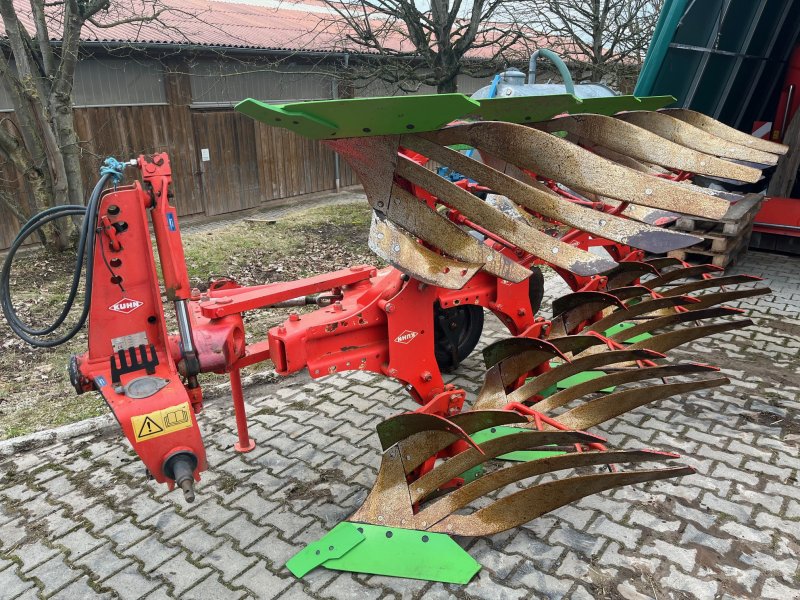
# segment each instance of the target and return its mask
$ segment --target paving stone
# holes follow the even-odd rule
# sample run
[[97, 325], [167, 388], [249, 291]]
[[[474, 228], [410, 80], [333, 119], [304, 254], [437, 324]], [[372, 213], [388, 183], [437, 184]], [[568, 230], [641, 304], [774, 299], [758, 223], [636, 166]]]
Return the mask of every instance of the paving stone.
[[11, 568], [3, 571], [0, 575], [4, 597], [10, 600], [19, 598], [23, 596], [27, 596], [32, 597], [36, 590], [34, 582], [28, 579], [24, 579], [17, 573], [15, 569]]
[[7, 522], [0, 527], [0, 549], [5, 553], [10, 552], [27, 537], [24, 525], [26, 519], [22, 518], [18, 518]]
[[263, 561], [259, 561], [233, 581], [233, 584], [238, 587], [245, 587], [257, 597], [267, 599], [274, 598], [290, 586], [296, 580], [287, 578], [281, 578], [275, 575], [268, 569], [267, 564]]
[[786, 600], [800, 598], [800, 592], [795, 588], [790, 587], [780, 582], [773, 578], [769, 578], [764, 583], [761, 593], [761, 597], [765, 599]]
[[121, 558], [112, 551], [112, 545], [108, 542], [107, 544], [85, 555], [75, 559], [72, 562], [77, 565], [85, 568], [92, 574], [92, 578], [98, 580], [106, 579], [133, 562], [127, 558]]
[[133, 545], [151, 534], [150, 530], [143, 529], [136, 525], [131, 518], [125, 517], [103, 531], [102, 536], [110, 540], [114, 543], [118, 550], [123, 550]]
[[53, 594], [81, 576], [82, 572], [67, 565], [64, 561], [63, 555], [58, 555], [26, 573], [26, 577], [35, 578], [43, 584], [43, 591], [46, 596]]
[[706, 581], [680, 572], [675, 567], [671, 567], [668, 575], [662, 580], [669, 586], [682, 591], [699, 600], [710, 599], [715, 598], [718, 588], [718, 583], [715, 581]]
[[697, 550], [671, 544], [662, 540], [654, 540], [653, 545], [649, 547], [642, 548], [642, 552], [649, 554], [657, 554], [669, 561], [677, 563], [682, 569], [688, 573], [692, 572], [697, 558]]
[[22, 573], [26, 574], [41, 564], [45, 563], [53, 557], [58, 554], [58, 551], [50, 546], [45, 544], [40, 541], [36, 541], [16, 547], [10, 555], [16, 556], [22, 562]]
[[573, 581], [550, 575], [543, 572], [531, 562], [524, 561], [519, 568], [514, 574], [514, 583], [529, 590], [536, 590], [538, 596], [545, 598], [563, 598], [572, 585]]
[[357, 581], [356, 579], [345, 574], [335, 577], [331, 583], [320, 592], [321, 596], [328, 598], [359, 598], [377, 600], [382, 594], [382, 590], [378, 588], [373, 588]]
[[84, 529], [80, 528], [67, 534], [56, 541], [56, 545], [63, 546], [69, 552], [70, 560], [73, 560], [90, 552], [101, 545], [104, 541], [94, 537]]
[[109, 578], [103, 581], [101, 585], [105, 588], [111, 589], [117, 596], [123, 600], [136, 600], [145, 596], [155, 589], [164, 584], [156, 580], [149, 579], [139, 571], [135, 565], [129, 565]]
[[49, 598], [49, 600], [85, 600], [98, 598], [109, 599], [113, 597], [112, 593], [99, 593], [92, 588], [89, 583], [89, 579], [86, 575], [70, 584]]
[[206, 578], [197, 585], [182, 594], [182, 600], [201, 600], [228, 599], [235, 600], [243, 598], [248, 594], [245, 591], [232, 589], [227, 585], [223, 583], [219, 577], [210, 576]]
[[143, 573], [149, 573], [180, 552], [178, 548], [168, 546], [162, 542], [154, 535], [150, 535], [138, 543], [121, 552], [125, 555], [138, 560], [143, 564]]
[[222, 572], [222, 577], [225, 582], [229, 583], [235, 579], [238, 575], [247, 569], [257, 561], [257, 557], [247, 555], [235, 548], [231, 542], [227, 541], [217, 547], [206, 555], [199, 559], [200, 563]]
[[185, 554], [182, 553], [177, 555], [159, 567], [158, 571], [158, 575], [164, 578], [172, 587], [172, 592], [175, 596], [179, 597], [188, 589], [207, 576], [211, 573], [211, 569], [204, 567], [198, 567], [188, 561]]
[[255, 554], [264, 558], [270, 563], [275, 571], [279, 571], [288, 560], [301, 549], [301, 546], [294, 546], [286, 542], [279, 537], [277, 533], [273, 531], [259, 539], [246, 549], [246, 553]]
[[714, 550], [721, 555], [726, 553], [731, 549], [732, 540], [728, 539], [720, 538], [711, 535], [705, 532], [702, 532], [689, 523], [681, 539], [681, 544], [693, 543], [700, 544]]

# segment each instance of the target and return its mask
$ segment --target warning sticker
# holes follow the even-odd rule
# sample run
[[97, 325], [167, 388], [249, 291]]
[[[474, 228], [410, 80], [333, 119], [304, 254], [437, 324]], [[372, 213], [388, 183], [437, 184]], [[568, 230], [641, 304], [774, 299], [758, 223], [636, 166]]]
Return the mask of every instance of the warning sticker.
[[131, 421], [136, 441], [144, 441], [181, 430], [192, 426], [192, 422], [189, 403], [185, 402], [179, 405], [142, 415], [132, 416]]

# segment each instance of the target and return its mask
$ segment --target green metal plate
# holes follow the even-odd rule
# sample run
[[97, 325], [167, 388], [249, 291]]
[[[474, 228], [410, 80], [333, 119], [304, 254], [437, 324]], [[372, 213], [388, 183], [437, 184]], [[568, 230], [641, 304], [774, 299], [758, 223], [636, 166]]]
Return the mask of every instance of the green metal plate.
[[640, 110], [654, 111], [668, 106], [676, 102], [676, 97], [669, 95], [664, 96], [659, 96], [639, 97], [640, 105], [639, 111]]
[[[511, 452], [498, 456], [498, 459], [511, 461], [526, 462], [566, 454], [562, 451], [552, 451], [525, 450]], [[472, 435], [473, 440], [479, 444], [496, 438], [520, 433], [528, 430], [513, 427], [503, 426], [499, 426], [477, 432]]]
[[[560, 381], [540, 393], [544, 398], [556, 393], [560, 389], [565, 389], [603, 376], [607, 374], [603, 371], [595, 370], [591, 370], [575, 374]], [[610, 393], [616, 389], [614, 385], [599, 391]], [[563, 363], [556, 361], [550, 361], [551, 368], [556, 368]]]
[[481, 105], [461, 94], [426, 95], [314, 101], [277, 105], [268, 104], [252, 99], [246, 99], [235, 106], [236, 110], [268, 125], [282, 127], [309, 138], [318, 139], [334, 139], [383, 135], [393, 135], [436, 130], [453, 120], [475, 111]]
[[[635, 323], [625, 322], [616, 325], [606, 330], [603, 334], [607, 337], [613, 336], [620, 332], [635, 326]], [[646, 332], [623, 341], [627, 343], [635, 343], [646, 340], [654, 336]]]
[[446, 534], [357, 523], [344, 522], [339, 524], [319, 541], [310, 545], [287, 563], [287, 567], [303, 553], [313, 546], [315, 550], [335, 545], [340, 534], [337, 530], [353, 528], [364, 540], [352, 546], [350, 550], [340, 556], [327, 559], [321, 564], [326, 568], [334, 570], [461, 584], [467, 584], [482, 566]]
[[365, 541], [365, 537], [356, 526], [348, 522], [342, 522], [337, 525], [321, 539], [308, 545], [286, 562], [286, 566], [292, 574], [299, 578], [305, 575], [312, 570], [328, 561], [340, 558], [349, 552], [355, 547]]
[[661, 96], [640, 98], [630, 95], [596, 98], [590, 98], [584, 99], [581, 105], [577, 109], [569, 112], [576, 113], [578, 112], [605, 115], [610, 116], [622, 111], [645, 110], [656, 110], [672, 103], [676, 100], [671, 96]]
[[546, 120], [564, 112], [587, 112], [581, 109], [582, 101], [571, 94], [559, 94], [557, 95], [480, 99], [480, 109], [474, 115], [484, 120], [491, 120], [515, 123], [531, 123]]

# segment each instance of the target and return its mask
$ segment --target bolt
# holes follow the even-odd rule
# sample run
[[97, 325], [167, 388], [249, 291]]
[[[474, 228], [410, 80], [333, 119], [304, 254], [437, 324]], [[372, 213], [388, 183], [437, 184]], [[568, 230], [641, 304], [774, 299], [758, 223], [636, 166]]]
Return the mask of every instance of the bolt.
[[285, 325], [281, 324], [279, 325], [278, 326], [278, 332], [281, 333], [285, 333], [286, 331]]
[[523, 308], [519, 309], [518, 308], [517, 315], [521, 317], [526, 315], [526, 310]]
[[190, 295], [191, 300], [199, 300], [201, 296], [201, 291], [197, 288], [192, 288], [191, 293], [191, 297]]
[[385, 303], [384, 309], [386, 313], [390, 313], [394, 311], [395, 310], [395, 306], [391, 303], [387, 303], [386, 305]]
[[333, 306], [335, 311], [344, 311], [341, 301], [336, 301]]
[[119, 214], [120, 210], [119, 206], [113, 204], [108, 207], [107, 212], [110, 215], [115, 215]]
[[289, 316], [289, 320], [293, 322], [296, 322], [300, 320], [300, 318], [299, 314], [295, 313], [291, 313]]
[[432, 374], [428, 371], [426, 371], [421, 374], [421, 379], [425, 382], [430, 382], [432, 379]]

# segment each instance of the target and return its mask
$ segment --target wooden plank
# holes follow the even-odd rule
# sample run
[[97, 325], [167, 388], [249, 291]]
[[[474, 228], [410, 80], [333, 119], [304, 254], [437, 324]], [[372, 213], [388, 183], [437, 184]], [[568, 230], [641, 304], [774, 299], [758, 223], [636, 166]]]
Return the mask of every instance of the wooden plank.
[[[725, 220], [712, 221], [690, 217], [680, 217], [675, 224], [675, 228], [684, 231], [699, 235], [716, 234], [727, 236], [736, 236], [746, 228], [752, 221], [760, 208], [764, 196], [752, 194], [748, 196], [735, 205], [726, 215]], [[741, 205], [734, 213], [732, 209], [741, 204]], [[728, 216], [733, 215], [738, 218], [733, 219]]]

